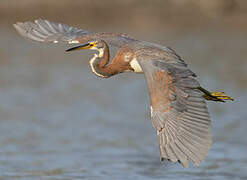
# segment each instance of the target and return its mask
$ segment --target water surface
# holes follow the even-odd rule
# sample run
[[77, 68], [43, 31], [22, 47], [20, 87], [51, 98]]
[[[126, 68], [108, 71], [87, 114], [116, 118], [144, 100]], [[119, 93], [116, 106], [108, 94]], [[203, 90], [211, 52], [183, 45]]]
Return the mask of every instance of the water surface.
[[227, 35], [206, 33], [193, 36], [188, 35], [183, 38], [169, 38], [156, 40], [161, 43], [168, 42], [179, 51], [189, 64], [192, 69], [199, 75], [202, 85], [210, 90], [224, 90], [237, 100], [232, 103], [208, 103], [213, 123], [213, 136], [214, 142], [206, 160], [198, 167], [191, 166], [186, 170], [179, 165], [166, 162], [160, 163], [156, 133], [151, 124], [149, 113], [149, 102], [148, 92], [143, 75], [137, 75], [130, 73], [124, 74], [103, 80], [93, 75], [89, 70], [88, 59], [93, 54], [80, 52], [68, 54], [63, 51], [67, 46], [37, 44], [27, 41], [19, 37], [12, 31], [2, 29], [0, 33], [2, 38], [0, 46], [0, 152], [0, 178], [5, 179], [50, 179], [54, 180], [71, 179], [118, 179], [122, 180], [173, 179], [247, 179], [247, 141], [246, 134], [247, 122], [246, 103], [247, 99], [246, 88], [246, 47], [243, 46], [246, 39], [245, 35], [239, 35], [231, 39], [222, 41]]

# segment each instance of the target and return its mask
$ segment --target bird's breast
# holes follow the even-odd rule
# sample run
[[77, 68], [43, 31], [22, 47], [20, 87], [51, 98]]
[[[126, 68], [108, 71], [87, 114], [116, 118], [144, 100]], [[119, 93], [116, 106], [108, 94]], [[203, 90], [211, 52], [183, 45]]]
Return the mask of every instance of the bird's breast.
[[134, 72], [139, 73], [143, 73], [143, 71], [139, 63], [136, 58], [135, 56], [130, 62], [131, 69], [132, 67], [134, 71]]

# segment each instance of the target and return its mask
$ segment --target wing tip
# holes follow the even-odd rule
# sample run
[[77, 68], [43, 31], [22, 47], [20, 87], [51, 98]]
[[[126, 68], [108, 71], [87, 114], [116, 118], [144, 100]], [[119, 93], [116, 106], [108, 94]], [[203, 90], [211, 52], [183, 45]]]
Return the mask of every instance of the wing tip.
[[[203, 162], [206, 158], [209, 150], [211, 146], [211, 141], [210, 139], [210, 143], [207, 145], [203, 147], [204, 148], [200, 150], [199, 153], [194, 151], [194, 149], [191, 150], [190, 147], [180, 146], [176, 144], [176, 146], [174, 145], [175, 146], [163, 147], [165, 146], [160, 147], [160, 160], [161, 162], [166, 160], [170, 162], [176, 163], [177, 162], [181, 164], [184, 168], [188, 168], [189, 166], [189, 162], [190, 162], [195, 166], [199, 166], [201, 162]], [[198, 147], [196, 148], [202, 148], [200, 147], [196, 146]]]
[[17, 23], [13, 24], [14, 27], [19, 34], [25, 37], [27, 36], [27, 30], [25, 30], [24, 26], [23, 28], [24, 24], [25, 23], [19, 22], [15, 22]]
[[[177, 162], [183, 166], [184, 168], [188, 168], [189, 166], [189, 161], [187, 159], [182, 161], [183, 160], [177, 159], [179, 160], [172, 160], [168, 158], [164, 157], [160, 157], [160, 161], [162, 162], [166, 160], [170, 162], [176, 163]], [[194, 165], [199, 166], [200, 163], [194, 163]]]
[[20, 35], [28, 39], [30, 39], [34, 41], [43, 42], [44, 40], [44, 39], [36, 34], [33, 33], [32, 30], [33, 32], [33, 28], [32, 26], [36, 23], [33, 23], [28, 21], [26, 22], [16, 22], [13, 26]]

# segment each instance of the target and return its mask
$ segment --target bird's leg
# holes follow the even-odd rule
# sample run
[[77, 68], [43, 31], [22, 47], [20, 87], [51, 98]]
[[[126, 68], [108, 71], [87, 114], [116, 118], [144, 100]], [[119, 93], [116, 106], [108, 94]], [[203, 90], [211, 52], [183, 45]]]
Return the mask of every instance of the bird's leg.
[[229, 100], [233, 101], [234, 99], [229, 96], [228, 96], [223, 92], [210, 92], [205, 89], [201, 87], [197, 88], [205, 94], [203, 95], [206, 100], [212, 101], [216, 101], [225, 102], [225, 100]]

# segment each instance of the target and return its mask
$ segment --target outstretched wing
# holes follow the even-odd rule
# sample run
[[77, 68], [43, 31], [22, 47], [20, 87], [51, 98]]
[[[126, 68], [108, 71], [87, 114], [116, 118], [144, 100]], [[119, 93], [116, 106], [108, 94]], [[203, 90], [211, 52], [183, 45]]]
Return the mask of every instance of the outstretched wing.
[[211, 122], [206, 104], [201, 92], [198, 90], [199, 84], [195, 78], [195, 74], [187, 68], [185, 63], [179, 59], [174, 61], [162, 60], [138, 60], [144, 72], [147, 82], [149, 88], [151, 104], [151, 114], [153, 126], [156, 128], [159, 139], [160, 150], [161, 156], [161, 160], [167, 159], [173, 162], [180, 162], [184, 167], [188, 167], [188, 161], [190, 161], [197, 165], [204, 160], [211, 146]]
[[135, 41], [134, 39], [130, 37], [125, 34], [119, 33], [96, 33], [90, 32], [73, 27], [71, 27], [67, 25], [46, 20], [39, 19], [32, 22], [17, 22], [14, 26], [17, 31], [23, 36], [32, 40], [42, 42], [47, 42], [56, 43], [60, 42], [77, 43], [86, 43], [91, 40], [100, 39], [104, 40], [105, 41], [110, 45], [114, 46], [119, 47], [122, 45], [131, 41]]

